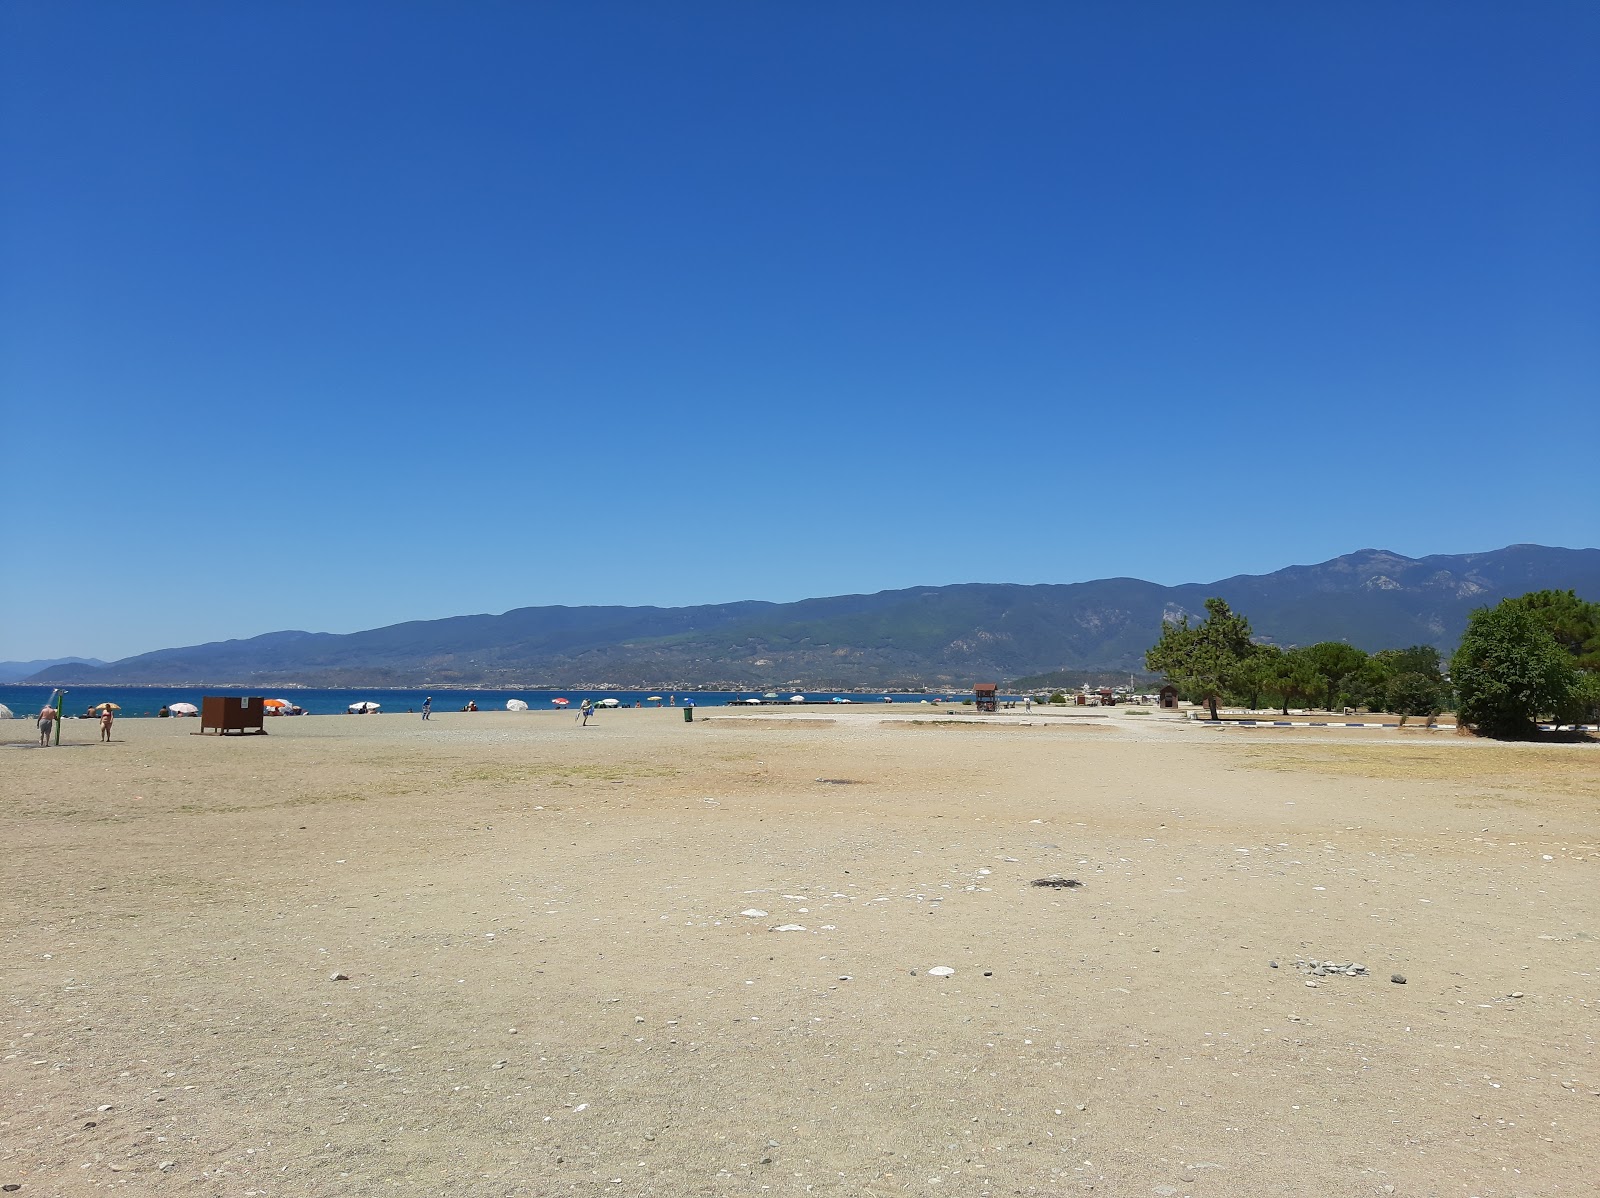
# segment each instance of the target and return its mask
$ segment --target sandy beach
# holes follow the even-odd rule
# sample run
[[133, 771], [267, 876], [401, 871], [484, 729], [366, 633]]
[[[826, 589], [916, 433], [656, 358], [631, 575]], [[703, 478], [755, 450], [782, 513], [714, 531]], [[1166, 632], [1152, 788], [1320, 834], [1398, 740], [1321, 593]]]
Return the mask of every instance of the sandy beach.
[[[69, 721], [60, 748], [38, 749], [31, 721], [0, 721], [6, 998], [0, 1184], [24, 1197], [122, 1191], [190, 1195], [1067, 1195], [1586, 1195], [1596, 1191], [1600, 1132], [1600, 745], [1503, 746], [1427, 731], [1208, 729], [1155, 717], [1003, 714], [924, 723], [865, 709], [803, 713], [633, 710], [601, 713], [587, 729], [558, 712], [285, 718], [257, 737], [194, 736], [199, 721], [119, 720], [108, 746], [90, 721]], [[1365, 973], [1315, 971], [1310, 961], [1365, 966]]]

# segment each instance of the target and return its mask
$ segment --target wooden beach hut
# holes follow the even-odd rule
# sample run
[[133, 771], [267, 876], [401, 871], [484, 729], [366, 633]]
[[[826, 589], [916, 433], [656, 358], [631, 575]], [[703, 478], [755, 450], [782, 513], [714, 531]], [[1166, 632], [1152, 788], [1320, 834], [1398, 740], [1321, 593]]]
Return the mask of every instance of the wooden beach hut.
[[264, 719], [266, 710], [264, 698], [257, 696], [243, 698], [232, 696], [208, 696], [202, 699], [200, 734], [213, 729], [221, 735], [231, 732], [245, 733], [250, 732], [265, 734]]
[[998, 683], [980, 683], [975, 685], [974, 694], [975, 710], [982, 712], [997, 712], [997, 703]]
[[1178, 709], [1178, 692], [1176, 687], [1170, 683], [1160, 688], [1158, 703], [1160, 709]]

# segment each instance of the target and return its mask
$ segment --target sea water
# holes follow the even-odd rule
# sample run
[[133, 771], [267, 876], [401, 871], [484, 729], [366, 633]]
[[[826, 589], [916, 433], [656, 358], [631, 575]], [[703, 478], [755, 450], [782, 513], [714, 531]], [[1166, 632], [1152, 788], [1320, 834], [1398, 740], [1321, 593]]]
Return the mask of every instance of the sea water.
[[[715, 706], [763, 697], [767, 691], [590, 690], [586, 689], [356, 689], [180, 687], [118, 687], [85, 683], [69, 687], [63, 706], [66, 717], [82, 717], [95, 705], [108, 701], [120, 705], [119, 718], [156, 716], [160, 708], [180, 701], [199, 707], [204, 695], [253, 696], [282, 699], [314, 715], [346, 714], [350, 704], [377, 703], [385, 714], [419, 713], [425, 697], [432, 695], [434, 712], [461, 711], [472, 701], [480, 711], [505, 710], [508, 699], [521, 699], [533, 711], [559, 709], [556, 698], [565, 698], [574, 710], [585, 700], [616, 699], [625, 707], [659, 705], [650, 698], [660, 696], [660, 706], [676, 705]], [[915, 703], [924, 700], [960, 701], [971, 696], [963, 692], [895, 693], [818, 690], [801, 692], [807, 703], [824, 704], [847, 701], [854, 704]], [[51, 686], [6, 684], [0, 686], [0, 701], [18, 718], [33, 718], [52, 696]], [[795, 692], [782, 689], [770, 703], [788, 701]]]

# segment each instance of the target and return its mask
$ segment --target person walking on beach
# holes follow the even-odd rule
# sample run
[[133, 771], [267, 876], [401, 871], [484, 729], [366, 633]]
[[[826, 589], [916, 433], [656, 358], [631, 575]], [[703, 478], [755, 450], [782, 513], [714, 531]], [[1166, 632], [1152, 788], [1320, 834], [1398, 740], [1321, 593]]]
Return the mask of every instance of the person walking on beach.
[[580, 710], [582, 726], [587, 726], [589, 718], [593, 711], [593, 705], [591, 700], [586, 698], [582, 702], [580, 706]]
[[57, 713], [55, 707], [47, 705], [41, 711], [37, 720], [40, 733], [40, 746], [49, 746]]
[[431, 719], [431, 696], [426, 696], [421, 711], [422, 720], [427, 721]]
[[111, 732], [114, 720], [114, 714], [110, 705], [102, 706], [100, 718], [101, 742], [106, 743], [111, 742]]

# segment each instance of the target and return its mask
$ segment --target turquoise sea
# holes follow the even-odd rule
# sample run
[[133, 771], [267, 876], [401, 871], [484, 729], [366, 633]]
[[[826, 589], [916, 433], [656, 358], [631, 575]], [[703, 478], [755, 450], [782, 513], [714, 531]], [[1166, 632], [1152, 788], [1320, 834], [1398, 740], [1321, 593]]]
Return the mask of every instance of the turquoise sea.
[[[87, 684], [69, 688], [64, 704], [65, 715], [82, 717], [95, 704], [110, 702], [120, 705], [119, 718], [154, 716], [162, 706], [184, 701], [198, 707], [204, 694], [253, 695], [287, 700], [311, 715], [345, 714], [350, 705], [363, 702], [379, 704], [383, 714], [419, 713], [424, 698], [431, 694], [435, 712], [460, 711], [473, 701], [480, 710], [505, 710], [508, 699], [521, 699], [533, 710], [556, 710], [555, 698], [566, 698], [574, 710], [585, 700], [617, 699], [623, 706], [656, 706], [649, 698], [660, 695], [663, 706], [693, 702], [696, 707], [716, 706], [776, 694], [779, 702], [791, 699], [792, 691], [682, 691], [482, 689], [441, 690], [399, 689], [327, 689], [243, 690], [235, 688], [114, 687]], [[822, 690], [802, 692], [808, 704], [840, 702], [882, 704], [886, 698], [896, 703], [970, 698], [965, 692], [894, 694]], [[18, 718], [32, 717], [50, 700], [52, 689], [48, 686], [0, 684], [0, 701]]]

